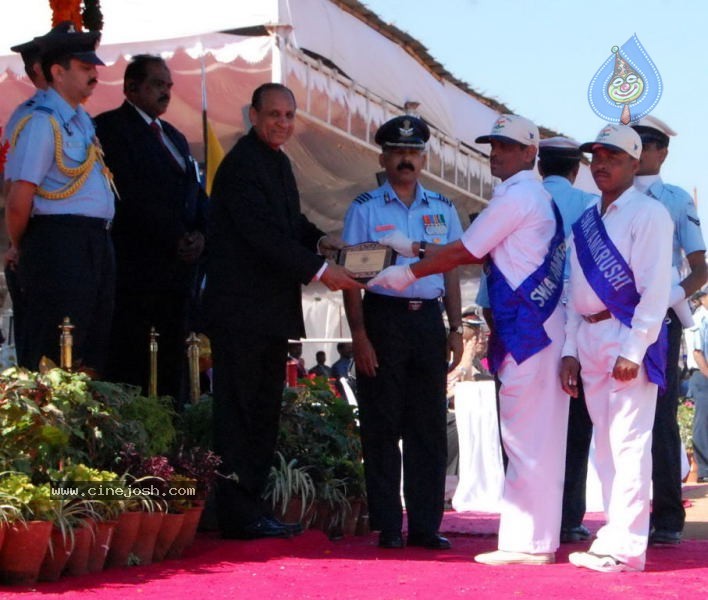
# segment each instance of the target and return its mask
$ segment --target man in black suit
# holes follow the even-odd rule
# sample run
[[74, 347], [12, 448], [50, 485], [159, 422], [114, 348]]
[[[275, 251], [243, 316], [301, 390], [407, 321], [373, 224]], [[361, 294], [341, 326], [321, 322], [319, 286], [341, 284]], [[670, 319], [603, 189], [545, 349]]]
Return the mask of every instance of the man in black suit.
[[216, 492], [219, 527], [224, 538], [288, 537], [301, 530], [298, 524], [290, 526], [273, 519], [262, 497], [275, 449], [284, 382], [289, 339], [300, 339], [305, 333], [301, 301], [301, 286], [318, 279], [331, 290], [363, 288], [343, 267], [326, 262], [317, 252], [335, 249], [341, 242], [324, 234], [300, 212], [299, 195], [289, 160], [280, 148], [293, 134], [296, 108], [293, 92], [281, 84], [267, 83], [254, 90], [249, 115], [253, 128], [239, 140], [223, 160], [217, 172], [212, 192], [209, 225], [209, 252], [204, 303], [208, 334], [211, 340], [214, 364], [214, 440], [216, 452], [224, 459], [220, 470], [227, 478], [219, 479]]
[[117, 291], [108, 369], [109, 380], [139, 385], [147, 390], [149, 375], [149, 338], [151, 326], [159, 333], [158, 372], [158, 394], [179, 399], [184, 369], [188, 311], [192, 297], [195, 293], [198, 262], [203, 252], [207, 198], [200, 184], [197, 166], [190, 153], [186, 138], [169, 123], [158, 118], [168, 109], [172, 84], [171, 74], [163, 58], [138, 54], [127, 66], [124, 78], [125, 102], [117, 109], [103, 113], [96, 118], [97, 134], [104, 148], [106, 162], [113, 173], [119, 194], [113, 230], [117, 265]]

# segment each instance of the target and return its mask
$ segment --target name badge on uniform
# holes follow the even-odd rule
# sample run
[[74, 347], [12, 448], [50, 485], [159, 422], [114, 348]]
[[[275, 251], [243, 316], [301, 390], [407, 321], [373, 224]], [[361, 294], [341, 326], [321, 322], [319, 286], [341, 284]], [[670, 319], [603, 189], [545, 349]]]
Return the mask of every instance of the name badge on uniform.
[[448, 228], [445, 222], [444, 214], [434, 214], [432, 215], [423, 215], [423, 221], [425, 232], [429, 236], [443, 235], [447, 234]]

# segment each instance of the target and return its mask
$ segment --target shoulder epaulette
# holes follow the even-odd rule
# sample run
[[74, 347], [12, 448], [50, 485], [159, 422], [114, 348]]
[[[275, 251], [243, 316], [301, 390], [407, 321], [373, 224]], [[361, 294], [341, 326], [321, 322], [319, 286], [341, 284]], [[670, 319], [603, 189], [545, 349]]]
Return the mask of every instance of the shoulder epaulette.
[[41, 105], [35, 108], [36, 111], [40, 111], [45, 112], [49, 114], [53, 114], [54, 110], [49, 107]]
[[355, 198], [354, 203], [361, 204], [363, 204], [367, 202], [373, 198], [373, 197], [370, 192], [366, 192], [361, 194]]

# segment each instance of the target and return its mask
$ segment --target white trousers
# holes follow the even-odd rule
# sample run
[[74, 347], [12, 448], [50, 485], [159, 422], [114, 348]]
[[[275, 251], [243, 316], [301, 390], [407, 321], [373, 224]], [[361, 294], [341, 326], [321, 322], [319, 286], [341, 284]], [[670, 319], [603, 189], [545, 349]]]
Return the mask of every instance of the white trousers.
[[597, 323], [582, 323], [578, 333], [578, 350], [587, 407], [594, 427], [595, 451], [595, 465], [601, 484], [607, 522], [599, 531], [590, 551], [599, 554], [610, 555], [640, 571], [644, 568], [649, 528], [651, 474], [652, 469], [651, 452], [652, 431], [657, 395], [657, 385], [648, 381], [644, 367], [640, 367], [639, 374], [633, 381], [621, 382], [612, 378], [611, 373], [619, 352], [621, 341], [629, 330], [614, 318]]
[[560, 305], [543, 326], [554, 342], [519, 365], [507, 354], [498, 374], [501, 381], [500, 396], [500, 418], [502, 441], [509, 460], [505, 478], [501, 509], [498, 543], [499, 550], [532, 553], [555, 552], [559, 544], [569, 400], [560, 387], [559, 368], [563, 337], [564, 317], [563, 309]]

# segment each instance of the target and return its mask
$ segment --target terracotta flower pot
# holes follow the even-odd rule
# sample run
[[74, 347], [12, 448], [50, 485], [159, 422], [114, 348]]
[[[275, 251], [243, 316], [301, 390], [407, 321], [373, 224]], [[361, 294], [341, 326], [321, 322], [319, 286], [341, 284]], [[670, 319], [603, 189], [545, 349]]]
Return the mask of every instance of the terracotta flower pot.
[[119, 515], [111, 543], [106, 560], [105, 566], [109, 568], [127, 566], [129, 556], [131, 552], [140, 526], [140, 522], [143, 514], [142, 512], [124, 512]]
[[1, 550], [4, 541], [6, 525], [4, 523], [0, 523], [0, 548]]
[[103, 570], [112, 540], [117, 521], [100, 521], [94, 523], [94, 536], [92, 542], [91, 550], [88, 561], [88, 571], [92, 573]]
[[73, 541], [68, 533], [65, 537], [59, 528], [52, 528], [50, 537], [51, 543], [51, 548], [48, 548], [45, 554], [38, 577], [39, 581], [51, 582], [59, 579], [68, 561], [72, 551]]
[[30, 521], [26, 523], [13, 524], [6, 529], [4, 542], [0, 552], [0, 582], [7, 584], [26, 584], [36, 582], [44, 556], [47, 550], [52, 528], [52, 523], [48, 521]]
[[160, 530], [158, 534], [153, 555], [153, 561], [157, 562], [163, 560], [166, 556], [174, 541], [177, 537], [182, 527], [185, 514], [181, 513], [172, 514], [167, 512], [164, 516]]
[[139, 530], [132, 549], [132, 554], [136, 557], [138, 564], [143, 565], [151, 564], [156, 542], [162, 523], [165, 513], [157, 511], [152, 512], [144, 512], [141, 519]]
[[179, 558], [187, 547], [193, 543], [204, 507], [200, 504], [191, 508], [184, 513], [184, 519], [180, 530], [165, 558]]
[[73, 550], [66, 566], [66, 571], [68, 575], [77, 576], [88, 574], [88, 562], [91, 546], [93, 539], [93, 532], [89, 523], [74, 529], [74, 535], [75, 541]]

